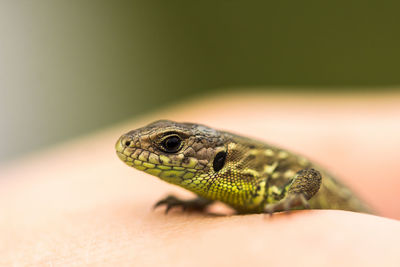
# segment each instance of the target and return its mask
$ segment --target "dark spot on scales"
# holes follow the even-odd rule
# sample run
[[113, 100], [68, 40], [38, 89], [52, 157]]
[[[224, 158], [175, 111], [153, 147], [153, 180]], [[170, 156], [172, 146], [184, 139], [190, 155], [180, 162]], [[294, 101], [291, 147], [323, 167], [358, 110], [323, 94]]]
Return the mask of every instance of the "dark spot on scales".
[[218, 152], [215, 157], [213, 163], [213, 168], [215, 172], [217, 172], [222, 169], [225, 163], [226, 157], [226, 152], [220, 151], [222, 152]]

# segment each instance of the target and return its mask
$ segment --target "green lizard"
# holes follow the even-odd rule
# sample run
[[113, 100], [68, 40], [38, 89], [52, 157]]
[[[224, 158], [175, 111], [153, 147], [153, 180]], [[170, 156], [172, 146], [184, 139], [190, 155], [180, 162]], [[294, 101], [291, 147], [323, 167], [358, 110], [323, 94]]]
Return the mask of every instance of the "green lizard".
[[192, 200], [183, 200], [170, 196], [158, 202], [155, 206], [166, 205], [166, 213], [171, 207], [179, 206], [185, 209], [203, 210], [214, 201], [220, 201], [232, 207], [239, 213], [270, 213], [303, 208], [326, 209], [339, 209], [364, 212], [368, 212], [366, 206], [346, 187], [332, 178], [329, 174], [307, 159], [283, 149], [258, 141], [193, 123], [179, 123], [165, 120], [161, 120], [122, 135], [116, 143], [118, 157], [128, 165], [152, 175], [156, 176], [167, 182], [180, 186], [195, 193], [198, 197]]

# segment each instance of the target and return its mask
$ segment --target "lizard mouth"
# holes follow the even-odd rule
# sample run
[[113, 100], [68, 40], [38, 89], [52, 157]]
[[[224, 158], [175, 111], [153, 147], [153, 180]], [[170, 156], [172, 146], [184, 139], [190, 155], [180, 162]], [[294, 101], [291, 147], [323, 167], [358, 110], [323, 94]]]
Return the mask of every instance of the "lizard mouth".
[[[165, 170], [174, 168], [171, 166], [163, 166], [158, 155], [150, 151], [143, 149], [139, 147], [135, 147], [133, 140], [129, 137], [123, 134], [118, 140], [115, 145], [116, 152], [118, 157], [125, 163], [130, 166], [140, 170], [148, 172], [149, 170], [156, 169], [161, 169]], [[157, 176], [156, 171], [152, 171], [152, 174]], [[165, 162], [170, 159], [164, 158]]]
[[126, 158], [127, 156], [123, 154], [124, 150], [124, 147], [121, 142], [121, 138], [120, 140], [119, 138], [115, 145], [116, 152], [118, 156], [122, 161], [126, 161]]
[[117, 141], [115, 145], [115, 149], [118, 157], [124, 162], [128, 165], [131, 166], [136, 167], [133, 165], [140, 165], [133, 162], [137, 161], [137, 157], [135, 157], [137, 150], [141, 150], [141, 149], [133, 147], [132, 144], [132, 140], [128, 137], [124, 135], [117, 140]]

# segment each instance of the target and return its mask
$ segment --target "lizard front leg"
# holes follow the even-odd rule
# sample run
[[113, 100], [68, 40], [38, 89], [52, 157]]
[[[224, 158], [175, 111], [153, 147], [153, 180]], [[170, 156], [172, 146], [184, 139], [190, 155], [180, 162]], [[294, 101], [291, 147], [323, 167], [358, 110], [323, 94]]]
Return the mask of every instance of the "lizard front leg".
[[166, 205], [166, 208], [165, 213], [168, 213], [171, 208], [176, 207], [180, 207], [183, 209], [181, 210], [190, 211], [204, 211], [204, 209], [208, 206], [213, 203], [213, 201], [200, 197], [188, 200], [183, 200], [176, 197], [172, 195], [170, 195], [165, 198], [157, 202], [154, 206], [154, 208], [156, 208], [163, 205]]
[[311, 168], [312, 169], [305, 169], [298, 171], [292, 180], [285, 187], [282, 193], [284, 197], [277, 202], [272, 204], [267, 204], [264, 208], [264, 212], [271, 214], [275, 212], [283, 211], [287, 211], [293, 208], [301, 206], [308, 208], [309, 206], [307, 201], [317, 193], [320, 187], [322, 178], [320, 172], [316, 170]]

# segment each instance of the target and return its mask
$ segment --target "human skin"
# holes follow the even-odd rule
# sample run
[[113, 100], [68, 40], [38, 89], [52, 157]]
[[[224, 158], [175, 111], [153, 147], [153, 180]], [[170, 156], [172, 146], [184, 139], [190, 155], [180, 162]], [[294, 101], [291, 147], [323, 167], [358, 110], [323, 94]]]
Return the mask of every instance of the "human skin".
[[[399, 266], [400, 218], [400, 181], [399, 177], [400, 133], [400, 95], [321, 95], [285, 96], [250, 93], [215, 96], [162, 110], [29, 156], [0, 167], [0, 266], [225, 266], [352, 266]], [[233, 211], [221, 204], [212, 206], [208, 214], [186, 213], [176, 209], [165, 215], [162, 208], [151, 210], [156, 201], [170, 193], [189, 198], [191, 193], [127, 166], [115, 156], [114, 145], [120, 134], [158, 119], [167, 119], [200, 123], [249, 136], [284, 147], [304, 155], [324, 166], [348, 185], [376, 211], [376, 215], [330, 210], [308, 210], [275, 214], [271, 217], [262, 214], [246, 215], [234, 215]]]

